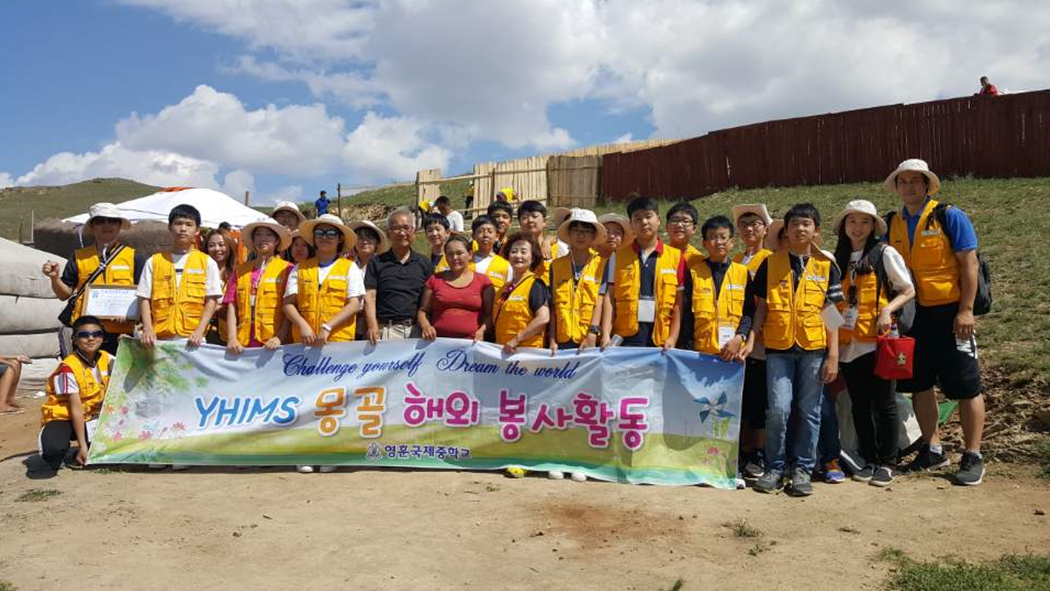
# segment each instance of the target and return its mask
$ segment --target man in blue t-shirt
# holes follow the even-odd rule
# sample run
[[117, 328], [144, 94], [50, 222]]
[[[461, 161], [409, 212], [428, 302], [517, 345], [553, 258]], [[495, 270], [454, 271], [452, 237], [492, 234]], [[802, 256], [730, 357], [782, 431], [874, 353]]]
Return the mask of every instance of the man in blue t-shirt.
[[328, 209], [331, 201], [327, 197], [326, 190], [321, 190], [319, 198], [315, 202], [316, 216], [320, 216], [328, 213]]

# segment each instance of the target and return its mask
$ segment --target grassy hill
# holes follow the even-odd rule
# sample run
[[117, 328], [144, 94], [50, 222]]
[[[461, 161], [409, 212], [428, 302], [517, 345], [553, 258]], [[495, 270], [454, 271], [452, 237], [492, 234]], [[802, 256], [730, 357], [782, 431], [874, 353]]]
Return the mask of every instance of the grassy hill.
[[117, 203], [156, 192], [159, 188], [124, 179], [114, 178], [102, 179], [101, 178], [62, 186], [48, 186], [14, 187], [0, 190], [0, 236], [17, 241], [19, 237], [19, 225], [23, 224], [27, 238], [32, 211], [37, 221], [47, 218], [61, 218], [85, 212], [93, 203], [105, 201]]

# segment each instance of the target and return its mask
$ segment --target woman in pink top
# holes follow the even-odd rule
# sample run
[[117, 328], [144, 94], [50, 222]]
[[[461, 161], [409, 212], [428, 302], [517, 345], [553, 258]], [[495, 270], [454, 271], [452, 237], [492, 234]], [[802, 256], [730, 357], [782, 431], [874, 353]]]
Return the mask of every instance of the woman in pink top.
[[472, 256], [470, 239], [458, 234], [452, 234], [444, 245], [444, 254], [450, 269], [434, 275], [426, 282], [417, 319], [422, 331], [422, 337], [426, 340], [433, 340], [437, 337], [468, 338], [476, 341], [483, 340], [487, 328], [490, 324], [490, 314], [494, 297], [494, 290], [491, 282], [485, 275], [472, 271], [469, 265]]

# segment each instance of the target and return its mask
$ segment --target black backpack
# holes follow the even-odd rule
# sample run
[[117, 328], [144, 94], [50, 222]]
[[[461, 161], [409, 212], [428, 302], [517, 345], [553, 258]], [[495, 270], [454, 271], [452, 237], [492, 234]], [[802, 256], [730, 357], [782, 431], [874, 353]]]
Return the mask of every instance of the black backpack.
[[[989, 267], [978, 250], [977, 254], [978, 266], [978, 282], [977, 291], [974, 302], [974, 316], [984, 315], [991, 311], [993, 300], [991, 289], [992, 277]], [[930, 217], [935, 218], [951, 246], [951, 236], [946, 232], [947, 226], [947, 210], [952, 205], [942, 202], [936, 205]], [[885, 220], [889, 228], [897, 211], [890, 211], [886, 216]], [[928, 217], [926, 229], [931, 225]]]

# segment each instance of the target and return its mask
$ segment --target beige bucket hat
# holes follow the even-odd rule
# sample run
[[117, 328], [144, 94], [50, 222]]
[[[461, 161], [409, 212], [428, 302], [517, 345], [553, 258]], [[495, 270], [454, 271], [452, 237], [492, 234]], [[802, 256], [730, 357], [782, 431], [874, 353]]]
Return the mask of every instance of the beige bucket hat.
[[599, 217], [598, 221], [603, 227], [607, 223], [615, 223], [621, 227], [624, 235], [622, 243], [624, 245], [630, 244], [634, 239], [633, 232], [629, 220], [625, 217], [619, 214], [613, 213], [607, 213]]
[[126, 216], [117, 206], [111, 203], [102, 202], [92, 205], [89, 209], [89, 216], [83, 228], [83, 234], [89, 236], [93, 235], [92, 222], [95, 218], [121, 219], [121, 229], [124, 230], [129, 228], [131, 224], [130, 220]]
[[278, 202], [271, 214], [271, 217], [275, 217], [278, 212], [285, 211], [291, 212], [297, 216], [301, 223], [307, 220], [305, 216], [294, 202], [286, 201]]
[[379, 237], [379, 241], [376, 247], [375, 255], [381, 254], [389, 250], [389, 243], [385, 232], [381, 230], [372, 222], [368, 220], [361, 220], [359, 221], [351, 222], [348, 226], [351, 230], [355, 232], [355, 237], [357, 231], [362, 228], [367, 228], [373, 230]]
[[851, 201], [846, 205], [845, 209], [836, 216], [833, 222], [833, 229], [836, 235], [840, 234], [841, 227], [849, 213], [860, 213], [869, 215], [873, 217], [875, 221], [875, 236], [884, 236], [887, 232], [887, 226], [885, 221], [880, 217], [874, 204], [867, 200], [860, 199]]
[[764, 221], [767, 227], [770, 227], [773, 221], [765, 204], [742, 204], [733, 206], [731, 211], [734, 225], [737, 225], [741, 217], [747, 214], [754, 214]]
[[291, 246], [292, 238], [291, 232], [285, 227], [275, 220], [271, 218], [250, 223], [243, 227], [241, 234], [244, 243], [247, 248], [254, 251], [254, 247], [253, 232], [259, 228], [267, 228], [273, 231], [279, 237], [279, 244], [276, 250], [281, 253], [286, 250]]
[[332, 214], [324, 214], [316, 218], [304, 221], [300, 224], [299, 229], [301, 237], [311, 246], [316, 246], [313, 232], [316, 227], [320, 225], [329, 225], [335, 227], [341, 231], [344, 237], [343, 254], [352, 251], [357, 241], [356, 234], [347, 225], [343, 223], [342, 219]]
[[896, 179], [899, 174], [903, 172], [912, 171], [921, 173], [928, 179], [929, 183], [928, 195], [936, 194], [940, 188], [940, 181], [936, 174], [930, 171], [928, 164], [923, 160], [917, 158], [904, 160], [883, 182], [883, 187], [887, 192], [896, 193]]
[[570, 243], [569, 227], [572, 223], [577, 222], [589, 224], [595, 228], [596, 234], [596, 241], [600, 242], [604, 242], [606, 233], [605, 228], [599, 221], [593, 211], [579, 208], [572, 208], [570, 213], [558, 226], [557, 235], [559, 239], [567, 244]]

